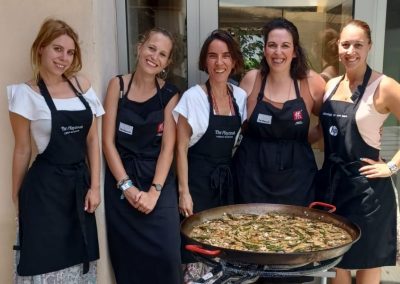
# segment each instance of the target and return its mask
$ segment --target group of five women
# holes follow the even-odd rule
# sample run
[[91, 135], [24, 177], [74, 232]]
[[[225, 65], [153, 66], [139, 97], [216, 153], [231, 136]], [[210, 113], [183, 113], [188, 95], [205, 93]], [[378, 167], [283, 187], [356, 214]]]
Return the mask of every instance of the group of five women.
[[[233, 203], [278, 203], [305, 206], [318, 198], [333, 203], [340, 214], [361, 226], [362, 237], [344, 257], [338, 268], [334, 283], [350, 283], [351, 279], [348, 269], [356, 269], [359, 283], [379, 283], [381, 266], [396, 265], [396, 200], [390, 176], [397, 172], [400, 161], [400, 151], [386, 164], [379, 153], [381, 142], [380, 129], [390, 112], [400, 119], [400, 85], [391, 78], [370, 69], [366, 62], [372, 42], [368, 24], [354, 19], [342, 28], [338, 42], [339, 58], [345, 69], [345, 75], [330, 80], [326, 86], [321, 76], [310, 69], [297, 29], [290, 21], [279, 17], [263, 26], [264, 54], [260, 69], [247, 72], [238, 86], [230, 83], [230, 76], [241, 74], [244, 64], [239, 45], [228, 32], [220, 30], [213, 31], [204, 42], [199, 57], [199, 69], [208, 74], [208, 81], [189, 88], [180, 98], [178, 88], [165, 81], [162, 76], [172, 60], [174, 51], [174, 37], [165, 29], [155, 28], [144, 34], [137, 47], [137, 65], [134, 73], [118, 76], [110, 80], [103, 108], [86, 78], [76, 73], [81, 69], [81, 54], [76, 33], [63, 21], [50, 19], [44, 23], [31, 49], [34, 78], [28, 82], [9, 86], [7, 90], [11, 123], [15, 138], [13, 165], [13, 200], [18, 211], [19, 229], [17, 251], [16, 283], [47, 283], [48, 279], [66, 276], [74, 283], [94, 283], [97, 275], [95, 261], [99, 256], [94, 212], [100, 202], [100, 154], [95, 117], [103, 115], [102, 145], [106, 163], [104, 193], [108, 243], [111, 261], [117, 283], [181, 283], [183, 278], [181, 264], [195, 262], [180, 249], [179, 219], [210, 208]], [[325, 158], [322, 170], [318, 173], [311, 146], [322, 134], [325, 142]], [[31, 136], [39, 152], [30, 168]], [[310, 131], [310, 118], [312, 114], [320, 117], [320, 125]]]

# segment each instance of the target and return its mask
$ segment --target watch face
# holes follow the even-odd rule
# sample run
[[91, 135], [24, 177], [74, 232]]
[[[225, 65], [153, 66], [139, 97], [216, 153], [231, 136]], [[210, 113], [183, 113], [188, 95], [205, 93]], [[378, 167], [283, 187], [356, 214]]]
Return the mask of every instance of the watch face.
[[162, 185], [160, 184], [152, 184], [152, 186], [154, 186], [157, 191], [161, 191], [162, 189]]

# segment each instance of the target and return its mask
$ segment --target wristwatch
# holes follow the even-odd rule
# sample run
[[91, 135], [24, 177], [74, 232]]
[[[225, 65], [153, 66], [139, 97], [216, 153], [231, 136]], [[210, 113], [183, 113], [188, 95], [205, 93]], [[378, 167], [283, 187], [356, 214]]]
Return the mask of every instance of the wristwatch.
[[387, 165], [392, 175], [397, 173], [399, 169], [397, 165], [394, 162], [390, 161], [387, 164]]
[[157, 184], [153, 183], [152, 186], [157, 190], [155, 191], [161, 192], [161, 191], [163, 187], [163, 185], [159, 184]]

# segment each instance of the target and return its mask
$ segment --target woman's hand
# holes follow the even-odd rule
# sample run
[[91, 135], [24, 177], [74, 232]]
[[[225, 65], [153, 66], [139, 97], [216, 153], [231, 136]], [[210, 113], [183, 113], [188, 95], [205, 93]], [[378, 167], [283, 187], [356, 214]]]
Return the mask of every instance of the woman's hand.
[[122, 193], [126, 199], [130, 204], [132, 207], [137, 208], [138, 206], [138, 201], [140, 197], [139, 193], [141, 192], [136, 188], [137, 187], [132, 186], [131, 187], [122, 192]]
[[94, 213], [97, 208], [101, 202], [100, 191], [97, 187], [97, 189], [89, 188], [85, 198], [84, 210], [89, 213]]
[[145, 214], [148, 214], [153, 211], [154, 208], [157, 202], [160, 195], [160, 192], [155, 191], [157, 190], [150, 189], [148, 192], [140, 191], [138, 195], [138, 200], [136, 204], [137, 205], [136, 209]]
[[392, 174], [387, 164], [381, 161], [375, 161], [371, 159], [367, 158], [361, 158], [360, 160], [369, 164], [369, 165], [364, 166], [359, 169], [360, 173], [361, 174], [368, 178], [377, 178], [388, 177], [392, 175]]
[[190, 193], [185, 191], [186, 192], [180, 193], [179, 198], [179, 210], [181, 214], [185, 217], [187, 217], [193, 215], [193, 202]]

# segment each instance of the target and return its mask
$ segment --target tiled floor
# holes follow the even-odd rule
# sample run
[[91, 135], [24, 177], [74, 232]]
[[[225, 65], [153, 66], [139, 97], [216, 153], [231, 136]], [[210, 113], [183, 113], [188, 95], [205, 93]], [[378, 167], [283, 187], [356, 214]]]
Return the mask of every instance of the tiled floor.
[[381, 284], [400, 284], [400, 267], [398, 266], [394, 267], [385, 267], [382, 272], [382, 280]]

